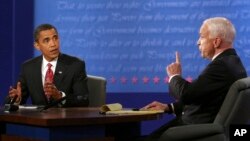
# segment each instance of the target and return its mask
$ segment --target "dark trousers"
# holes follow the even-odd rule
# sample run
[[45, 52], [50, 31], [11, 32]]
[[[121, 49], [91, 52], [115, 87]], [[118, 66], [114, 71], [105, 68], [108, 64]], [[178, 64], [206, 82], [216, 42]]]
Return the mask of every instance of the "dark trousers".
[[151, 133], [150, 135], [141, 137], [137, 139], [134, 140], [136, 141], [158, 141], [160, 137], [165, 131], [171, 127], [186, 125], [186, 123], [185, 125], [180, 117], [176, 117], [176, 118], [170, 121], [159, 128]]

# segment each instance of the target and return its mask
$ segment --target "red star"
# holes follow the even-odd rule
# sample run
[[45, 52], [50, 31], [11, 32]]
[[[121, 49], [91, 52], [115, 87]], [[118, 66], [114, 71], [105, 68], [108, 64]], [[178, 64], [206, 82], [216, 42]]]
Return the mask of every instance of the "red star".
[[193, 77], [188, 76], [186, 79], [187, 81], [191, 83], [193, 79], [191, 78]]
[[166, 76], [164, 79], [164, 83], [169, 83], [169, 77]]
[[157, 84], [160, 82], [160, 78], [157, 76], [156, 75], [153, 79], [153, 81], [156, 85]]
[[143, 83], [145, 84], [149, 83], [149, 78], [145, 76], [143, 78]]
[[112, 76], [110, 80], [112, 84], [116, 83], [116, 81], [115, 77]]
[[127, 82], [126, 76], [125, 78], [124, 76], [120, 78], [121, 83], [124, 84]]
[[132, 76], [132, 83], [135, 84], [138, 82], [138, 78], [134, 76], [133, 78]]

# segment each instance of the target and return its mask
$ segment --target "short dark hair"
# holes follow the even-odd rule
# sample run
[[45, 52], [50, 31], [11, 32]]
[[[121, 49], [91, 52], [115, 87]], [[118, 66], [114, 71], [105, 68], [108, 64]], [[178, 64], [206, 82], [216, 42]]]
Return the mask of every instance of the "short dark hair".
[[54, 29], [58, 35], [57, 29], [55, 28], [56, 27], [50, 24], [42, 24], [38, 26], [37, 26], [34, 32], [34, 36], [33, 34], [35, 42], [37, 42], [39, 37], [40, 32], [46, 30]]

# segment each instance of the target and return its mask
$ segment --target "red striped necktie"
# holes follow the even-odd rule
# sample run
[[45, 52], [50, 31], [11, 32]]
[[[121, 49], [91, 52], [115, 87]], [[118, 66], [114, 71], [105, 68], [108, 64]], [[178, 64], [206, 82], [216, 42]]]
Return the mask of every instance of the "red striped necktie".
[[[53, 83], [53, 77], [54, 77], [52, 69], [51, 70], [52, 64], [48, 63], [47, 65], [48, 67], [45, 77], [45, 83], [48, 82], [49, 83]], [[50, 103], [50, 99], [51, 100], [49, 96], [47, 96], [48, 103], [49, 101]]]
[[48, 67], [45, 77], [45, 82], [48, 82], [53, 83], [53, 77], [54, 77], [52, 69], [51, 70], [52, 64], [48, 63], [47, 65]]

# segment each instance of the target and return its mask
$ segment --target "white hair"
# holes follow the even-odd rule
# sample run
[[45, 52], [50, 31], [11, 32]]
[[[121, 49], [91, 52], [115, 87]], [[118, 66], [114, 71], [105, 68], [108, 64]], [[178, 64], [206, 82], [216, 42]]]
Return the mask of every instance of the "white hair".
[[235, 37], [236, 31], [234, 25], [227, 19], [223, 17], [213, 17], [215, 18], [210, 18], [205, 20], [203, 23], [203, 25], [207, 25], [209, 32], [209, 37], [212, 38], [220, 37], [221, 38], [225, 41], [230, 42], [228, 43], [233, 43]]

